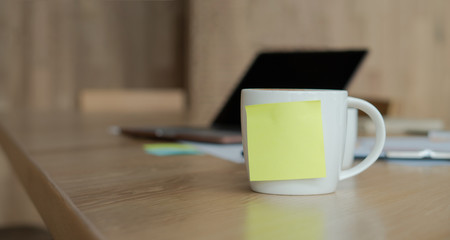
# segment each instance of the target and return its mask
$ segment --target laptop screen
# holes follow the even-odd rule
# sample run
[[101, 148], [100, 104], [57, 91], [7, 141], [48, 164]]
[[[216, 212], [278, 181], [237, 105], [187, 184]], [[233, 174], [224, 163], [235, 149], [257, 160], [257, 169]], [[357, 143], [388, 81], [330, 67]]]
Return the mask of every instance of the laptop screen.
[[240, 128], [240, 94], [242, 89], [249, 88], [295, 88], [318, 89], [346, 89], [353, 75], [367, 52], [366, 50], [352, 50], [350, 51], [309, 51], [287, 52], [272, 52], [260, 53], [256, 58], [240, 82], [234, 90], [226, 103], [213, 122], [213, 127]]

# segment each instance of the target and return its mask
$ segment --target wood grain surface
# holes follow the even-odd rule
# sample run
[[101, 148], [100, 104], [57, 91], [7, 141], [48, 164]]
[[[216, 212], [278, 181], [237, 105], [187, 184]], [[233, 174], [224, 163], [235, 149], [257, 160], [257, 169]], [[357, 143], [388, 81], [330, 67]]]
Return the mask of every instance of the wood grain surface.
[[450, 179], [449, 166], [408, 166], [380, 161], [357, 177], [340, 182], [337, 191], [331, 194], [312, 196], [282, 196], [253, 193], [249, 188], [244, 164], [236, 164], [207, 155], [159, 157], [145, 154], [141, 144], [153, 141], [142, 139], [132, 139], [109, 134], [106, 130], [110, 125], [179, 124], [185, 121], [184, 115], [162, 116], [71, 114], [9, 114], [1, 116], [0, 142], [15, 170], [55, 239], [385, 239], [445, 239], [450, 237], [450, 230], [448, 226], [450, 195], [448, 183]]
[[126, 0], [102, 1], [69, 0], [61, 1], [47, 0], [43, 1], [13, 0], [1, 0], [0, 5], [0, 25], [2, 29], [0, 36], [0, 111], [11, 109], [26, 109], [50, 111], [55, 110], [77, 110], [80, 91], [87, 88], [107, 89], [112, 88], [179, 88], [184, 85], [181, 74], [182, 54], [181, 18], [182, 12], [180, 1], [174, 0], [152, 1], [130, 1]]

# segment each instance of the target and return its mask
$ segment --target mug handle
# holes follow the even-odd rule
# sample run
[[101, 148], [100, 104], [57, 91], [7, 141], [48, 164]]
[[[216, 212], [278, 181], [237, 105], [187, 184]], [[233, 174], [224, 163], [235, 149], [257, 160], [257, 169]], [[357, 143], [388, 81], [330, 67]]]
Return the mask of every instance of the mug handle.
[[382, 115], [380, 113], [373, 105], [366, 101], [358, 98], [348, 97], [347, 102], [348, 108], [356, 108], [366, 113], [371, 119], [374, 122], [376, 130], [376, 137], [375, 144], [372, 150], [368, 156], [357, 165], [349, 169], [341, 170], [339, 176], [339, 180], [343, 180], [354, 176], [362, 172], [372, 165], [376, 161], [380, 155], [383, 149], [386, 137], [386, 133], [385, 126]]

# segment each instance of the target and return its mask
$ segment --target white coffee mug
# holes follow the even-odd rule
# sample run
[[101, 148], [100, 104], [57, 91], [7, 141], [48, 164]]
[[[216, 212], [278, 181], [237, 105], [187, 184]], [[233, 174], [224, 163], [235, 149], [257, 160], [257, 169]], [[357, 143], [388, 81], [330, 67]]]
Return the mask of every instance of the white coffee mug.
[[[321, 90], [287, 89], [243, 89], [241, 93], [241, 127], [242, 131], [244, 155], [249, 179], [251, 179], [250, 174], [249, 157], [253, 163], [258, 160], [249, 156], [246, 107], [253, 105], [295, 102], [320, 101], [320, 107], [322, 123], [323, 142], [323, 146], [326, 176], [318, 178], [309, 178], [303, 179], [250, 181], [251, 189], [257, 192], [272, 194], [291, 195], [301, 195], [324, 194], [334, 192], [339, 181], [352, 177], [362, 172], [372, 165], [378, 158], [382, 151], [385, 140], [385, 127], [383, 119], [378, 110], [372, 105], [366, 101], [348, 96], [347, 91], [343, 90]], [[343, 170], [341, 169], [344, 153], [346, 136], [347, 116], [347, 108], [355, 108], [363, 111], [371, 118], [375, 125], [376, 129], [376, 142], [370, 154], [358, 164], [352, 168]], [[271, 151], [269, 147], [266, 149], [260, 149], [257, 151]], [[283, 159], [273, 159], [273, 161], [283, 161]]]
[[358, 110], [354, 108], [348, 108], [347, 115], [346, 139], [345, 144], [344, 154], [342, 166], [342, 169], [346, 169], [350, 168], [353, 164], [354, 160], [354, 156], [355, 148], [357, 140], [358, 130], [357, 132], [358, 126]]

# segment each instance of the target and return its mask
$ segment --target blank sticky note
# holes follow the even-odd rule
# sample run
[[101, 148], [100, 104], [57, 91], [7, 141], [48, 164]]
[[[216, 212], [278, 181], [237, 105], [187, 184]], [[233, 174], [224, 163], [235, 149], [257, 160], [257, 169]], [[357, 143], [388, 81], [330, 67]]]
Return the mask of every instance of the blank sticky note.
[[250, 181], [288, 180], [297, 179], [322, 178], [326, 176], [325, 159], [322, 124], [321, 101], [302, 101], [300, 102], [293, 102], [250, 105], [245, 107], [247, 118], [247, 131], [248, 151]]

